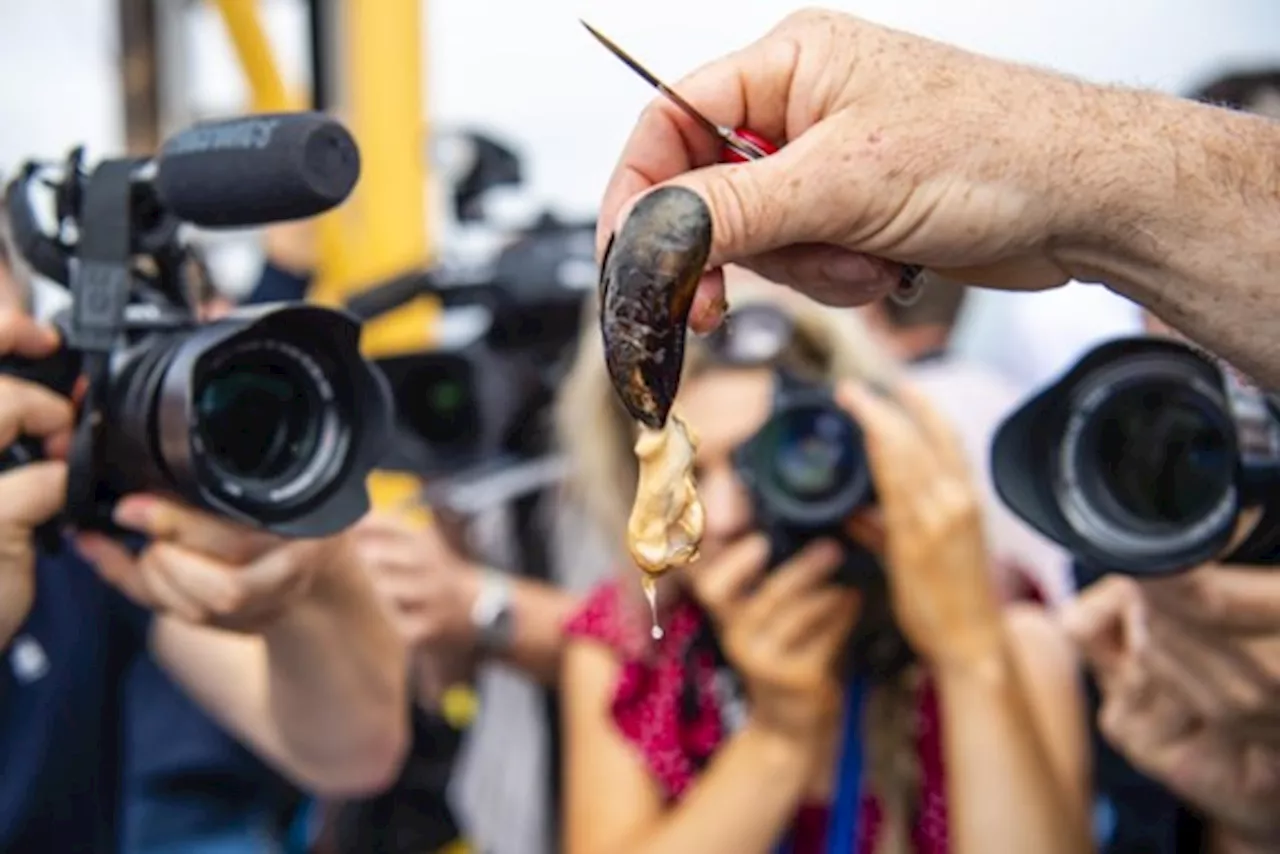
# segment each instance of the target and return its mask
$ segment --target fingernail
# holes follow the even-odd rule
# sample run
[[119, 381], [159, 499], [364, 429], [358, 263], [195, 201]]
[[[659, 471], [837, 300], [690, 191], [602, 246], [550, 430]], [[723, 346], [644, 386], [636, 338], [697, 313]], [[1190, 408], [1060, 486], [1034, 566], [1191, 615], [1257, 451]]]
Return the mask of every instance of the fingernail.
[[155, 502], [148, 497], [140, 496], [130, 496], [121, 500], [114, 509], [112, 516], [114, 522], [119, 526], [139, 530], [144, 530], [148, 528], [153, 520], [155, 511]]
[[832, 280], [850, 283], [876, 283], [885, 278], [886, 267], [868, 256], [850, 252], [837, 252], [823, 262], [820, 268], [823, 274]]

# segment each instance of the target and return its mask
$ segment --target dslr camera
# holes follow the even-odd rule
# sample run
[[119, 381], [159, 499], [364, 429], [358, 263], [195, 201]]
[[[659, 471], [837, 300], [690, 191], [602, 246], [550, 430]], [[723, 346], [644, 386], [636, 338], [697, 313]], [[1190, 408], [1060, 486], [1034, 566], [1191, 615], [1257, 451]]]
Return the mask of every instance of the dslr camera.
[[876, 504], [875, 489], [866, 455], [863, 432], [853, 417], [836, 403], [831, 387], [825, 382], [801, 376], [777, 363], [792, 334], [790, 317], [772, 305], [748, 303], [736, 306], [723, 325], [705, 339], [717, 361], [733, 365], [774, 364], [774, 394], [771, 412], [763, 425], [733, 453], [734, 467], [749, 493], [756, 522], [770, 542], [770, 567], [779, 565], [815, 539], [830, 538], [844, 545], [844, 559], [836, 574], [836, 583], [859, 588], [868, 604], [851, 640], [853, 659], [874, 674], [892, 674], [911, 660], [912, 654], [894, 623], [887, 601], [887, 580], [877, 557], [850, 537], [846, 529], [852, 516]]
[[[210, 227], [255, 225], [316, 215], [344, 201], [358, 179], [360, 155], [345, 128], [321, 114], [263, 116], [195, 126], [169, 140], [155, 159], [105, 160], [88, 172], [78, 150], [60, 168], [29, 162], [6, 190], [5, 202], [17, 248], [36, 272], [70, 289], [70, 307], [53, 320], [62, 337], [62, 349], [46, 360], [1, 359], [0, 369], [69, 396], [84, 383], [69, 463], [67, 506], [63, 518], [39, 533], [46, 547], [57, 548], [59, 524], [109, 531], [112, 505], [126, 492], [163, 491], [207, 511], [289, 537], [319, 537], [339, 532], [365, 514], [370, 506], [364, 482], [386, 445], [392, 418], [391, 397], [384, 378], [359, 355], [359, 323], [344, 312], [306, 305], [278, 304], [240, 310], [213, 322], [201, 323], [194, 303], [188, 250], [177, 235], [183, 221]], [[0, 456], [0, 467], [8, 468], [40, 458], [40, 444], [22, 438]], [[43, 188], [54, 194], [54, 226], [43, 228], [33, 196]]]
[[1090, 351], [1062, 377], [1019, 408], [997, 429], [992, 448], [992, 472], [998, 494], [1016, 515], [1092, 569], [1145, 576], [1174, 573], [1213, 560], [1268, 565], [1280, 559], [1280, 428], [1276, 400], [1221, 360], [1177, 340], [1145, 337], [1111, 341]]

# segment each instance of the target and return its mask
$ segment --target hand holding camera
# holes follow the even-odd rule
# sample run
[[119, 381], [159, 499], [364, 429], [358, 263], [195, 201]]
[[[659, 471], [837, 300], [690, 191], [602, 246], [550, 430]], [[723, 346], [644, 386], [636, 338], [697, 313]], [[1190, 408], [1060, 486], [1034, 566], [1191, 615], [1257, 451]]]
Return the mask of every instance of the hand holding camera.
[[[1273, 721], [1271, 744], [1253, 738], [1260, 730], [1243, 730], [1206, 715], [1203, 700], [1229, 704], [1256, 693], [1260, 686], [1248, 676], [1244, 661], [1206, 642], [1179, 638], [1179, 627], [1169, 621], [1151, 595], [1150, 584], [1121, 576], [1111, 576], [1093, 585], [1064, 611], [1063, 621], [1089, 663], [1104, 698], [1097, 722], [1106, 739], [1140, 770], [1158, 780], [1205, 813], [1228, 834], [1255, 845], [1261, 841], [1280, 842], [1280, 822], [1273, 807], [1280, 794], [1280, 749], [1276, 745]], [[1211, 577], [1219, 569], [1207, 567], [1189, 575]], [[1220, 684], [1223, 679], [1236, 679], [1235, 689]]]
[[770, 547], [766, 538], [755, 534], [740, 541], [712, 560], [694, 563], [685, 569], [694, 595], [717, 626], [724, 654], [742, 680], [749, 700], [752, 724], [811, 749], [838, 721], [844, 687], [836, 661], [843, 652], [858, 611], [859, 595], [849, 588], [830, 583], [841, 562], [841, 549], [831, 541], [814, 542], [774, 570], [767, 569]]
[[960, 444], [951, 429], [918, 394], [907, 388], [895, 388], [892, 400], [862, 385], [846, 384], [837, 389], [837, 401], [854, 415], [863, 433], [867, 462], [875, 485], [883, 531], [876, 531], [867, 513], [854, 517], [852, 523], [854, 537], [883, 555], [893, 609], [899, 625], [913, 649], [935, 667], [978, 660], [1001, 644], [1002, 620], [984, 540], [981, 504]]
[[403, 641], [412, 648], [435, 647], [457, 650], [474, 647], [476, 628], [470, 616], [481, 585], [480, 570], [455, 550], [435, 522], [420, 527], [390, 515], [370, 514], [352, 530], [354, 545], [378, 595]]
[[[66, 465], [61, 460], [66, 451], [73, 422], [72, 402], [36, 385], [0, 375], [0, 451], [10, 447], [22, 436], [40, 442], [49, 459], [0, 474], [0, 649], [6, 646], [29, 612], [34, 596], [35, 549], [31, 532], [63, 509], [66, 484]], [[11, 354], [30, 359], [46, 358], [59, 347], [55, 332], [18, 313], [5, 313], [0, 316], [0, 359]]]

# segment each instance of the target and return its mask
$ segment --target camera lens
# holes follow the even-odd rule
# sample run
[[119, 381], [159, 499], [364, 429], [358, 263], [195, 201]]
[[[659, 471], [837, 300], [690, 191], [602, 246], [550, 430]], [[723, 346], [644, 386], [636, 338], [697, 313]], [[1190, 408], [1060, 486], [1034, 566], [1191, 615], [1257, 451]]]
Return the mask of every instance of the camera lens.
[[197, 426], [211, 462], [229, 475], [262, 481], [287, 477], [296, 468], [305, 464], [316, 453], [322, 419], [312, 385], [299, 364], [270, 350], [261, 351], [255, 348], [255, 352], [240, 351], [218, 366], [195, 392]]
[[771, 425], [768, 440], [771, 447], [770, 476], [779, 488], [797, 501], [806, 502], [825, 501], [838, 493], [856, 476], [857, 458], [855, 454], [857, 443], [850, 421], [839, 412], [820, 407], [806, 407], [789, 411]]
[[1168, 528], [1194, 525], [1214, 510], [1235, 479], [1231, 439], [1223, 433], [1219, 421], [1204, 409], [1204, 403], [1182, 387], [1160, 383], [1120, 389], [1097, 410], [1086, 446], [1098, 459], [1095, 487], [1102, 498], [1145, 527]]

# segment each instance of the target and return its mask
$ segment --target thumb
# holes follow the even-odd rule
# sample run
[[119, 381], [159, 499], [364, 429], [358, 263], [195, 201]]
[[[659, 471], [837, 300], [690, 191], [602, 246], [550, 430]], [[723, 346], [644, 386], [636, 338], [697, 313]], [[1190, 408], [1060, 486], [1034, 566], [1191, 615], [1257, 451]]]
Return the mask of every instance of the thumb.
[[67, 468], [65, 463], [58, 461], [41, 461], [21, 466], [0, 476], [0, 516], [11, 525], [29, 529], [37, 527], [50, 519], [63, 509], [65, 504]]
[[812, 137], [819, 134], [815, 128], [768, 157], [747, 163], [719, 164], [698, 168], [681, 174], [629, 199], [620, 209], [614, 232], [618, 231], [641, 198], [663, 187], [682, 186], [697, 194], [707, 206], [712, 224], [712, 244], [707, 266], [714, 268], [746, 259], [792, 244], [818, 241], [832, 233], [830, 219], [818, 210], [831, 205], [820, 189], [820, 176], [814, 176]]

